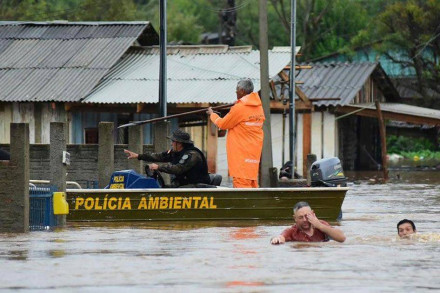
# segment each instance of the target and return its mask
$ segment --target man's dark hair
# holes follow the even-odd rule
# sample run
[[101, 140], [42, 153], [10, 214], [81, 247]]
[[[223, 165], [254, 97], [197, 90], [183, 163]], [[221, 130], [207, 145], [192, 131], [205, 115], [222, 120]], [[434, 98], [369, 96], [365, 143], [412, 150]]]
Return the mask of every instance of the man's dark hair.
[[415, 225], [413, 221], [406, 219], [404, 219], [402, 220], [397, 223], [397, 230], [399, 233], [399, 226], [406, 223], [412, 224], [411, 225], [413, 229], [413, 231], [416, 231], [416, 229]]
[[293, 208], [293, 213], [295, 213], [300, 209], [304, 207], [310, 207], [309, 203], [308, 203], [304, 201], [299, 201], [301, 202], [297, 202]]

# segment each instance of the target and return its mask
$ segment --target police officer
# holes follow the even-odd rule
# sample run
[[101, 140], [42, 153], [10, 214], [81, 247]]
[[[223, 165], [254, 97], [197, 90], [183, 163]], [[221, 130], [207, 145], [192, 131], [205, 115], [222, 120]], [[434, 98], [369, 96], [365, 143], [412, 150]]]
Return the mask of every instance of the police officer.
[[128, 155], [128, 159], [135, 159], [153, 162], [168, 162], [165, 164], [158, 165], [154, 163], [145, 166], [152, 170], [157, 170], [163, 172], [168, 173], [173, 175], [171, 180], [172, 187], [194, 187], [199, 183], [210, 184], [210, 179], [208, 173], [207, 163], [204, 155], [199, 149], [194, 146], [193, 141], [190, 140], [190, 135], [182, 130], [178, 129], [173, 132], [172, 137], [166, 137], [172, 140], [172, 149], [161, 153], [152, 153], [138, 154], [125, 149], [124, 152]]

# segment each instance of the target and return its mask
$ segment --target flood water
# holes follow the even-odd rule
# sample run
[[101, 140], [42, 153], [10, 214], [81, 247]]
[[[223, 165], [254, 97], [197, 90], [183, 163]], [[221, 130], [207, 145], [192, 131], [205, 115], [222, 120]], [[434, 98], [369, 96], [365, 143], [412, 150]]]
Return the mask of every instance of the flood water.
[[[26, 234], [0, 234], [0, 289], [38, 292], [57, 291], [82, 292], [156, 291], [167, 292], [285, 292], [292, 290], [308, 292], [420, 292], [440, 290], [440, 177], [438, 172], [391, 173], [392, 182], [385, 185], [372, 185], [370, 181], [358, 181], [351, 186], [343, 205], [343, 220], [339, 223], [333, 223], [345, 232], [348, 240], [343, 244], [332, 241], [325, 243], [291, 243], [275, 246], [269, 244], [270, 237], [277, 235], [291, 223], [284, 222], [169, 223], [71, 224], [65, 229], [55, 231], [33, 232]], [[396, 238], [396, 223], [404, 217], [415, 221], [420, 237], [412, 240], [400, 240]]]

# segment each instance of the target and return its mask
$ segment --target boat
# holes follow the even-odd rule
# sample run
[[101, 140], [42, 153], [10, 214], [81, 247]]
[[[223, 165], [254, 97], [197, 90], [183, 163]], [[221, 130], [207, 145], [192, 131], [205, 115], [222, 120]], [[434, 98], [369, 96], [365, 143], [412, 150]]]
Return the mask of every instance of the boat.
[[[146, 176], [138, 174], [132, 170], [114, 172], [107, 189], [68, 189], [65, 196], [69, 206], [67, 221], [178, 221], [213, 220], [291, 220], [293, 213], [292, 208], [298, 201], [307, 201], [315, 212], [318, 218], [329, 221], [336, 221], [341, 216], [341, 208], [348, 188], [344, 186], [344, 177], [339, 159], [333, 158], [316, 162], [312, 167], [312, 176], [322, 178], [311, 181], [324, 183], [316, 187], [300, 187], [250, 188], [237, 189], [224, 187], [207, 185], [202, 188], [160, 188], [160, 180], [151, 176]], [[321, 180], [324, 175], [325, 180]]]
[[287, 220], [292, 219], [292, 208], [298, 201], [307, 201], [320, 219], [331, 221], [337, 220], [340, 215], [341, 207], [348, 189], [347, 187], [314, 187], [296, 188], [260, 188], [256, 189], [210, 188], [181, 188], [121, 189], [68, 189], [66, 193], [69, 206], [69, 214], [66, 221], [144, 221], [167, 220], [177, 221], [188, 220]]

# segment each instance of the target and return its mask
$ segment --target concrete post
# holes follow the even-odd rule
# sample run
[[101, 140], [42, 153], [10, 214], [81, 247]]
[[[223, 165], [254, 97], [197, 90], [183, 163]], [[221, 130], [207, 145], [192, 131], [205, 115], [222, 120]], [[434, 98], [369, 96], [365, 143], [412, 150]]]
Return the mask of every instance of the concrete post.
[[268, 44], [268, 29], [267, 6], [267, 0], [259, 0], [259, 31], [260, 59], [260, 77], [261, 85], [260, 95], [262, 103], [264, 109], [265, 121], [263, 125], [264, 137], [262, 153], [260, 161], [260, 187], [270, 187], [271, 183], [271, 169], [273, 166], [272, 141], [271, 134], [271, 117], [269, 87], [269, 77]]
[[[311, 185], [311, 181], [310, 170], [312, 164], [317, 160], [317, 156], [314, 154], [307, 154], [306, 171], [305, 169], [303, 173], [303, 177], [306, 177], [307, 181], [307, 185], [309, 186]], [[292, 177], [294, 176], [292, 173]]]
[[[162, 152], [171, 148], [171, 141], [166, 137], [169, 135], [170, 131], [170, 123], [167, 121], [159, 121], [154, 124], [154, 152]], [[162, 176], [164, 180], [166, 185], [169, 185], [171, 181], [170, 179], [170, 175], [168, 174], [162, 174]]]
[[34, 103], [34, 119], [35, 143], [37, 144], [42, 143], [42, 108], [41, 103]]
[[56, 186], [57, 190], [61, 192], [66, 190], [66, 180], [67, 166], [62, 163], [63, 151], [66, 151], [66, 131], [67, 127], [65, 123], [61, 122], [51, 122], [50, 127], [50, 173], [51, 175], [50, 180], [52, 185]]
[[207, 156], [208, 172], [211, 173], [216, 173], [217, 171], [217, 159], [218, 137], [218, 130], [215, 124], [209, 119], [208, 118], [207, 127], [208, 131], [207, 136]]
[[10, 142], [11, 156], [9, 164], [6, 166], [0, 165], [0, 183], [2, 187], [0, 190], [0, 232], [10, 232], [21, 233], [29, 231], [29, 181], [30, 177], [29, 152], [29, 125], [26, 123], [11, 123], [10, 128], [11, 137]]
[[[143, 153], [143, 127], [142, 125], [139, 125], [135, 126], [129, 127], [128, 134], [128, 149], [136, 153], [141, 154]], [[133, 160], [129, 160], [129, 168], [134, 170], [139, 173], [142, 174], [143, 170], [142, 165], [142, 161], [135, 159], [131, 159]]]
[[114, 123], [112, 122], [99, 122], [99, 139], [98, 162], [98, 184], [99, 188], [104, 188], [109, 183], [111, 175], [114, 170], [114, 139], [113, 135]]
[[273, 167], [271, 168], [269, 168], [270, 182], [270, 187], [278, 187], [278, 173], [277, 168]]
[[[63, 192], [67, 191], [66, 190], [67, 165], [63, 164], [62, 160], [63, 156], [63, 151], [67, 150], [66, 140], [67, 134], [67, 127], [66, 123], [60, 122], [51, 122], [50, 127], [50, 178], [51, 184], [57, 188], [57, 191]], [[57, 226], [65, 226], [66, 222], [66, 215], [57, 215]]]
[[159, 121], [161, 122], [156, 122], [154, 125], [154, 152], [162, 152], [168, 149], [170, 149], [171, 141], [166, 137], [169, 136], [170, 130], [170, 123], [167, 121]]

